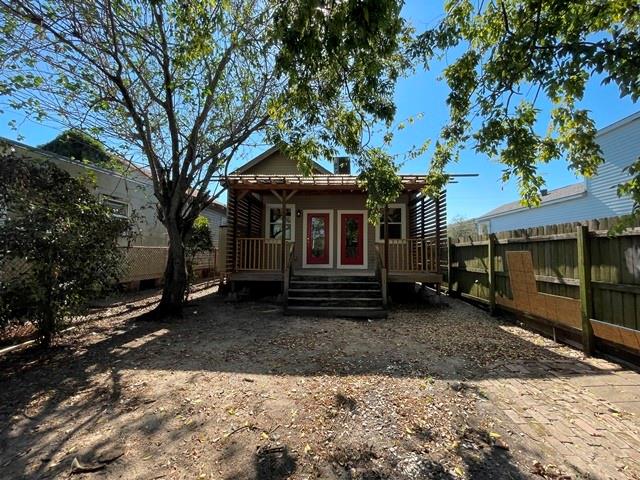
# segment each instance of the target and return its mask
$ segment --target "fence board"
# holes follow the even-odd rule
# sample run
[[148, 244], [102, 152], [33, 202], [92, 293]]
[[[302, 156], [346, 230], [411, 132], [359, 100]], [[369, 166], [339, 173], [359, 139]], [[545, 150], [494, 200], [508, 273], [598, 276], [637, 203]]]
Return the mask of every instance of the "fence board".
[[[506, 257], [508, 251], [530, 251], [538, 293], [575, 300], [580, 300], [576, 228], [582, 224], [589, 226], [588, 254], [591, 262], [589, 291], [592, 295], [593, 319], [613, 326], [626, 327], [620, 335], [624, 338], [625, 331], [640, 330], [640, 229], [636, 227], [615, 236], [608, 236], [606, 229], [614, 225], [619, 219], [613, 218], [554, 225], [496, 233], [495, 254], [495, 295], [508, 299], [513, 297], [510, 273]], [[450, 263], [451, 271], [449, 282], [452, 292], [489, 302], [488, 259], [488, 235], [474, 235], [462, 239], [451, 239]], [[611, 331], [602, 327], [600, 331]]]

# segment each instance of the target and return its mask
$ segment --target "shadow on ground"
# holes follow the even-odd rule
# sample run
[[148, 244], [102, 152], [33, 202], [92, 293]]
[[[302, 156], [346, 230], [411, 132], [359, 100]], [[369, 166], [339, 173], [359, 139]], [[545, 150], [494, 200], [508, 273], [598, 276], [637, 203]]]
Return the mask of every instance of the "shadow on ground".
[[[0, 358], [0, 477], [54, 477], [68, 471], [73, 457], [92, 462], [97, 468], [121, 461], [112, 454], [129, 437], [142, 432], [150, 436], [166, 428], [170, 417], [151, 410], [112, 431], [107, 427], [122, 417], [157, 400], [144, 395], [149, 386], [123, 385], [122, 376], [144, 371], [153, 375], [192, 372], [191, 382], [198, 382], [198, 373], [209, 372], [273, 377], [375, 376], [397, 378], [434, 378], [454, 382], [481, 378], [534, 377], [543, 375], [570, 376], [606, 374], [575, 358], [569, 358], [512, 334], [498, 322], [470, 306], [419, 308], [404, 307], [392, 313], [388, 319], [376, 322], [284, 317], [278, 306], [258, 303], [229, 304], [212, 295], [193, 302], [186, 310], [184, 320], [167, 323], [140, 322], [134, 309], [128, 320], [113, 324], [111, 318], [97, 325], [75, 342], [71, 337], [45, 355], [30, 351]], [[319, 478], [453, 478], [451, 472], [427, 452], [420, 458], [380, 467], [373, 451], [338, 452], [336, 457], [317, 467]], [[462, 452], [468, 478], [520, 478], [529, 476], [514, 465], [510, 453], [485, 441], [482, 449]], [[243, 455], [253, 458], [254, 479], [285, 479], [300, 469], [300, 452], [291, 452], [285, 444], [250, 452], [245, 445]], [[193, 440], [199, 426], [173, 431], [166, 441], [175, 446]], [[101, 431], [93, 444], [76, 446], [77, 432], [91, 430]], [[509, 368], [517, 361], [554, 363], [554, 369]], [[352, 399], [343, 395], [337, 400], [346, 411], [357, 408]], [[169, 450], [168, 445], [154, 446], [140, 456], [157, 456], [158, 449]], [[459, 441], [463, 443], [468, 432], [459, 431]], [[427, 443], [429, 431], [418, 432]], [[227, 455], [241, 454], [229, 446]], [[171, 465], [171, 457], [159, 463]], [[140, 471], [129, 472], [134, 479]]]

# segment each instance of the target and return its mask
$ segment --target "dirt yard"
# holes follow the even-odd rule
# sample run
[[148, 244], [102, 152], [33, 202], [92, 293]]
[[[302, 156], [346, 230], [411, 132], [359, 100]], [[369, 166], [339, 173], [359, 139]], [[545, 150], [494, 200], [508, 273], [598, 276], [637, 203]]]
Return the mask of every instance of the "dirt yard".
[[369, 322], [335, 319], [283, 317], [278, 306], [265, 303], [227, 303], [206, 289], [187, 309], [184, 321], [153, 323], [136, 319], [152, 305], [152, 299], [136, 297], [103, 311], [62, 338], [50, 354], [41, 357], [33, 352], [13, 353], [0, 357], [0, 478], [251, 479], [361, 479], [640, 478], [640, 374], [602, 359], [586, 359], [578, 352], [491, 317], [470, 305], [450, 299], [449, 306], [407, 306], [394, 310], [386, 320]]

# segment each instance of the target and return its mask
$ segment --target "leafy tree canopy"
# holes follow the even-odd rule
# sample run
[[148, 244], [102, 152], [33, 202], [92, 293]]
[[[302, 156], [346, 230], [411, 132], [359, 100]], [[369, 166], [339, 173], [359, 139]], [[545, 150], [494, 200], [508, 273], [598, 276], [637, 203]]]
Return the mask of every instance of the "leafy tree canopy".
[[51, 163], [4, 156], [0, 160], [0, 243], [3, 247], [0, 253], [0, 325], [13, 320], [30, 320], [37, 325], [41, 342], [47, 346], [69, 317], [83, 312], [88, 300], [102, 294], [116, 283], [121, 270], [122, 254], [118, 244], [122, 237], [131, 234], [131, 220], [113, 216], [111, 210], [98, 201], [85, 181], [74, 178]]
[[[595, 140], [596, 128], [587, 110], [579, 107], [589, 79], [595, 77], [616, 85], [622, 97], [629, 96], [635, 101], [640, 97], [640, 6], [636, 0], [580, 0], [558, 1], [526, 0], [497, 0], [482, 2], [467, 0], [450, 0], [445, 3], [446, 15], [437, 26], [421, 34], [412, 48], [413, 56], [427, 64], [434, 58], [445, 54], [460, 53], [444, 70], [443, 76], [451, 90], [447, 100], [450, 116], [449, 122], [442, 130], [431, 165], [431, 173], [436, 191], [445, 179], [443, 172], [448, 163], [455, 160], [461, 146], [471, 142], [477, 151], [498, 159], [504, 166], [503, 179], [517, 178], [524, 204], [538, 204], [544, 180], [538, 171], [538, 165], [563, 157], [574, 172], [587, 176], [594, 174], [603, 157]], [[544, 96], [552, 103], [547, 134], [539, 134], [535, 127], [542, 119], [537, 104]], [[620, 189], [635, 196], [637, 210], [640, 191], [637, 178]], [[640, 164], [632, 168], [631, 173], [637, 175]]]
[[395, 112], [392, 99], [394, 83], [408, 63], [402, 49], [409, 32], [399, 15], [401, 3], [372, 0], [194, 0], [187, 2], [176, 0], [98, 0], [86, 3], [75, 0], [0, 0], [0, 94], [12, 108], [26, 111], [37, 118], [49, 117], [117, 145], [150, 168], [161, 219], [168, 231], [170, 249], [161, 308], [180, 310], [187, 284], [184, 244], [199, 213], [213, 200], [209, 187], [215, 175], [225, 171], [238, 149], [254, 138], [280, 144], [298, 160], [303, 171], [310, 173], [310, 159], [342, 151], [358, 157], [363, 169], [373, 168], [370, 157], [393, 171], [392, 158], [368, 149], [370, 125], [381, 120], [388, 125]]

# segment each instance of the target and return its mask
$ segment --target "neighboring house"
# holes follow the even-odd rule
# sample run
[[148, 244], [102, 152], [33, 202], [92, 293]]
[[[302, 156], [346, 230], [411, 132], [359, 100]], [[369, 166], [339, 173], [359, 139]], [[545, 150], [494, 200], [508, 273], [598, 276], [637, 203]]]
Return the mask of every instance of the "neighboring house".
[[397, 200], [388, 206], [388, 215], [375, 226], [369, 221], [366, 205], [366, 192], [359, 186], [356, 175], [351, 175], [349, 161], [343, 157], [335, 158], [335, 175], [318, 163], [314, 163], [314, 175], [307, 177], [300, 175], [295, 161], [273, 147], [230, 174], [225, 181], [228, 192], [228, 225], [225, 245], [219, 254], [226, 254], [225, 274], [233, 289], [256, 282], [268, 282], [283, 286], [286, 311], [290, 313], [324, 313], [351, 316], [384, 316], [387, 282], [440, 284], [442, 280], [439, 266], [442, 255], [436, 246], [446, 239], [446, 216], [444, 199], [432, 200], [424, 198], [419, 192], [425, 185], [425, 176], [402, 175], [403, 192]]
[[[0, 137], [0, 153], [12, 150], [17, 155], [28, 158], [41, 159], [50, 161], [73, 176], [89, 175], [95, 179], [95, 192], [104, 204], [112, 208], [115, 214], [129, 217], [133, 215], [137, 220], [137, 226], [139, 234], [135, 240], [134, 245], [150, 247], [165, 247], [168, 242], [168, 236], [165, 228], [159, 220], [157, 214], [157, 202], [153, 192], [153, 186], [149, 175], [141, 169], [131, 164], [124, 164], [122, 173], [100, 167], [92, 164], [84, 163], [53, 153]], [[225, 222], [226, 214], [226, 207], [215, 201], [211, 206], [203, 211], [202, 215], [208, 218], [214, 245], [218, 246], [220, 225]]]
[[630, 165], [640, 157], [640, 111], [598, 131], [596, 139], [601, 148], [605, 162], [599, 166], [597, 174], [581, 182], [560, 188], [543, 192], [542, 201], [539, 207], [531, 208], [523, 207], [518, 200], [502, 205], [476, 219], [478, 233], [491, 233], [508, 230], [618, 216], [630, 213], [633, 205], [631, 197], [618, 197], [617, 186], [631, 178], [623, 169]]

